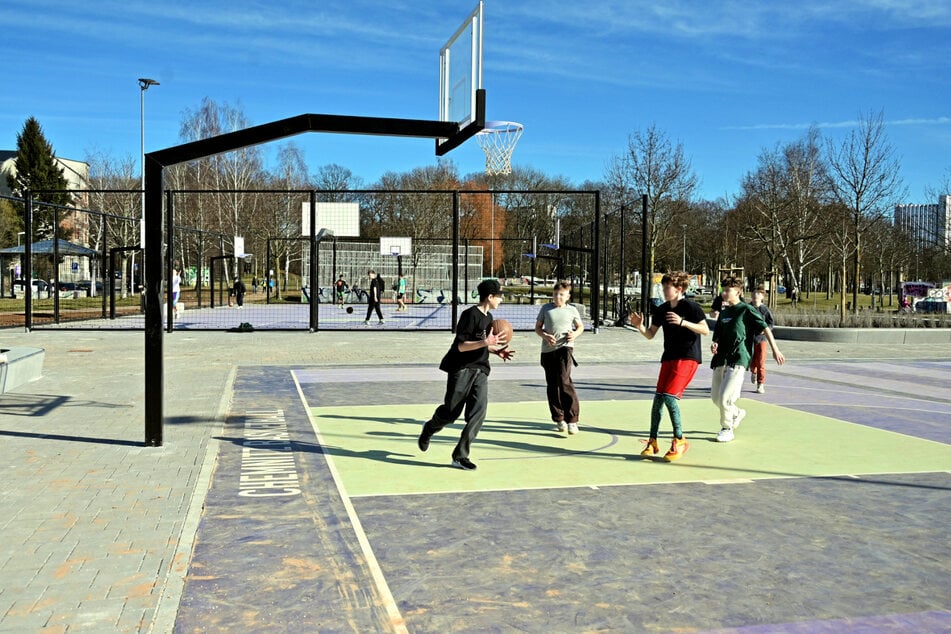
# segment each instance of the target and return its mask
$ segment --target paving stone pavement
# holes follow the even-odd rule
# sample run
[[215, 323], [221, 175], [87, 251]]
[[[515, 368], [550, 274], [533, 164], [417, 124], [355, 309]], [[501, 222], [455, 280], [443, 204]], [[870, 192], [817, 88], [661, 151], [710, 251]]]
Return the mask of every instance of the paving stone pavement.
[[[447, 332], [333, 332], [175, 333], [165, 336], [165, 446], [144, 448], [144, 334], [137, 332], [1, 330], [0, 347], [24, 345], [46, 350], [43, 377], [0, 397], [0, 461], [3, 471], [0, 560], [0, 632], [172, 632], [204, 499], [214, 469], [218, 446], [215, 437], [228, 413], [237, 366], [296, 366], [436, 364], [452, 338]], [[842, 344], [780, 341], [788, 361], [827, 359], [947, 359], [946, 346], [873, 344], [855, 347]], [[606, 328], [596, 334], [588, 333], [579, 343], [579, 359], [584, 363], [642, 363], [660, 360], [662, 338], [649, 341], [624, 329]], [[517, 333], [518, 365], [529, 375], [537, 374], [538, 343], [532, 333]]]

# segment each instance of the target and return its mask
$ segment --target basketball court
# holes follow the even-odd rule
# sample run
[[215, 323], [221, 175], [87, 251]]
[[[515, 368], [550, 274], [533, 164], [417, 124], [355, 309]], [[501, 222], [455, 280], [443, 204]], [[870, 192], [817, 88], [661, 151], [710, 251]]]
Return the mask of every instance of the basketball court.
[[689, 452], [677, 463], [641, 459], [657, 364], [582, 364], [574, 373], [582, 403], [581, 433], [569, 437], [549, 423], [542, 370], [494, 364], [487, 420], [472, 452], [476, 472], [454, 469], [448, 463], [462, 424], [447, 427], [424, 454], [415, 446], [420, 427], [442, 398], [446, 376], [431, 366], [408, 365], [382, 368], [240, 368], [230, 417], [222, 431], [217, 470], [206, 503], [178, 617], [177, 631], [263, 630], [288, 625], [315, 631], [781, 631], [945, 631], [951, 621], [946, 593], [951, 453], [951, 399], [939, 389], [951, 366], [947, 362], [869, 363], [801, 363], [770, 371], [767, 395], [757, 395], [746, 385], [741, 405], [749, 412], [732, 444], [715, 443], [717, 409], [708, 400], [710, 370], [702, 368], [682, 402]]
[[[732, 444], [716, 444], [717, 410], [709, 400], [710, 370], [702, 368], [682, 402], [690, 450], [676, 464], [640, 458], [658, 364], [582, 364], [574, 373], [581, 400], [581, 434], [559, 435], [548, 420], [543, 372], [535, 366], [494, 364], [486, 424], [473, 447], [474, 473], [451, 468], [450, 454], [461, 424], [445, 428], [424, 454], [415, 443], [422, 424], [442, 400], [446, 377], [431, 364], [376, 367], [238, 367], [230, 414], [219, 435], [217, 462], [185, 580], [175, 631], [380, 631], [403, 632], [522, 631], [749, 632], [946, 631], [951, 624], [947, 588], [951, 431], [946, 362], [828, 363], [800, 364], [772, 371], [766, 395], [746, 394], [741, 404], [749, 413]], [[147, 268], [146, 359], [146, 445], [162, 443], [161, 333], [162, 169], [179, 162], [308, 131], [432, 137], [441, 156], [475, 136], [486, 154], [488, 174], [505, 174], [523, 126], [511, 121], [487, 121], [482, 78], [482, 3], [440, 50], [439, 121], [305, 115], [146, 155]], [[317, 220], [310, 215], [311, 267], [315, 272]]]

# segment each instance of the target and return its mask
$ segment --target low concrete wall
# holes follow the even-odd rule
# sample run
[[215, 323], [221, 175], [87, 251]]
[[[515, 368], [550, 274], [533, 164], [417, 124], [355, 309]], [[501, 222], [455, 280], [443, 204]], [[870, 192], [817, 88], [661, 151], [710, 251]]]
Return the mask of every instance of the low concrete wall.
[[910, 329], [894, 328], [805, 328], [776, 326], [773, 331], [776, 338], [783, 340], [863, 344], [951, 344], [951, 328], [914, 328]]
[[[857, 344], [888, 344], [892, 345], [911, 344], [951, 344], [951, 328], [815, 328], [775, 326], [773, 330], [776, 339], [782, 340], [813, 342]], [[707, 323], [712, 333], [716, 321], [708, 318]], [[948, 355], [951, 356], [951, 348]]]
[[31, 347], [13, 347], [8, 349], [0, 349], [0, 353], [6, 356], [6, 363], [0, 363], [0, 394], [10, 391], [23, 384], [41, 377], [45, 353], [44, 349]]

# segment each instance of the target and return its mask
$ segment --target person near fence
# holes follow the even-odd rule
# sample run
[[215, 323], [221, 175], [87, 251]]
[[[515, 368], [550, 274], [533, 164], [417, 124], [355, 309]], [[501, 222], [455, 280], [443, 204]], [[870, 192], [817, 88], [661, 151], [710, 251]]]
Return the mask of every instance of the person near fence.
[[344, 309], [344, 302], [346, 294], [349, 289], [348, 285], [344, 278], [344, 275], [341, 273], [336, 281], [335, 280], [334, 287], [335, 295], [337, 304], [340, 309]]
[[712, 349], [713, 357], [711, 364], [713, 375], [711, 390], [711, 399], [720, 411], [720, 430], [717, 436], [717, 442], [729, 442], [735, 439], [735, 431], [746, 415], [746, 411], [736, 406], [751, 359], [755, 334], [762, 330], [778, 364], [783, 365], [786, 359], [779, 348], [771, 331], [759, 310], [750, 304], [741, 301], [742, 278], [730, 277], [723, 280], [723, 307], [714, 329]]
[[584, 332], [584, 324], [576, 307], [568, 303], [571, 292], [571, 283], [563, 281], [554, 284], [552, 302], [541, 307], [536, 320], [535, 332], [541, 339], [541, 349], [540, 362], [545, 372], [547, 397], [551, 417], [559, 432], [566, 432], [570, 435], [578, 433], [580, 407], [578, 398], [571, 375], [572, 368], [576, 364], [573, 354], [575, 342]]
[[369, 320], [374, 309], [379, 319], [379, 324], [384, 324], [384, 320], [380, 306], [383, 290], [383, 282], [374, 270], [368, 270], [369, 286], [367, 293], [368, 306], [366, 315], [364, 325], [369, 325]]
[[647, 339], [652, 339], [661, 328], [664, 334], [664, 350], [652, 405], [650, 432], [646, 447], [640, 455], [648, 459], [659, 454], [658, 437], [663, 407], [667, 409], [673, 429], [672, 448], [662, 457], [668, 462], [680, 459], [690, 446], [684, 436], [679, 402], [702, 362], [700, 341], [702, 336], [710, 334], [703, 309], [699, 304], [684, 297], [689, 283], [689, 275], [681, 270], [664, 274], [661, 282], [663, 295], [666, 301], [653, 310], [651, 327], [645, 327], [643, 316], [633, 311], [629, 317], [630, 324]]
[[508, 342], [505, 337], [495, 334], [491, 327], [494, 317], [490, 311], [498, 308], [502, 301], [501, 287], [497, 279], [487, 279], [478, 284], [479, 303], [463, 311], [458, 320], [455, 338], [450, 348], [441, 361], [439, 368], [448, 374], [444, 401], [423, 426], [418, 439], [418, 448], [424, 452], [428, 450], [431, 437], [453, 422], [465, 411], [465, 424], [459, 440], [452, 453], [452, 466], [465, 470], [473, 470], [477, 467], [469, 458], [471, 444], [479, 433], [486, 414], [488, 401], [488, 377], [490, 372], [489, 353], [497, 354], [504, 362], [514, 357], [515, 351], [505, 347]]
[[171, 281], [172, 307], [176, 316], [180, 315], [182, 307], [179, 302], [181, 291], [181, 285], [182, 281], [179, 262], [175, 261], [173, 264], [173, 268]]
[[406, 309], [405, 301], [406, 285], [406, 280], [403, 274], [400, 272], [396, 290], [398, 305], [397, 311], [405, 311]]
[[244, 301], [244, 297], [246, 293], [246, 286], [242, 280], [239, 275], [235, 280], [233, 287], [233, 292], [238, 309], [242, 308]]

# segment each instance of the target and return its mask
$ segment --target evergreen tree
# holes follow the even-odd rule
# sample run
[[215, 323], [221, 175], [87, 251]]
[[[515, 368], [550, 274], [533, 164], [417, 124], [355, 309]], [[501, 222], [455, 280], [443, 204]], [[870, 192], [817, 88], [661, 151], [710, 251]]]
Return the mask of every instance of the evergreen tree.
[[[68, 185], [63, 168], [57, 165], [53, 149], [45, 137], [39, 122], [31, 116], [25, 123], [22, 131], [17, 137], [17, 156], [14, 163], [15, 171], [7, 176], [8, 185], [14, 196], [24, 198], [26, 191], [67, 190]], [[42, 193], [33, 195], [33, 240], [51, 239], [54, 234], [53, 220], [54, 216], [54, 208], [44, 203], [55, 205], [69, 205], [73, 196], [65, 191], [57, 191], [53, 193]], [[17, 213], [23, 226], [25, 226], [25, 205], [16, 203]], [[62, 228], [55, 232], [62, 238]], [[58, 216], [63, 218], [64, 213], [60, 209]]]

